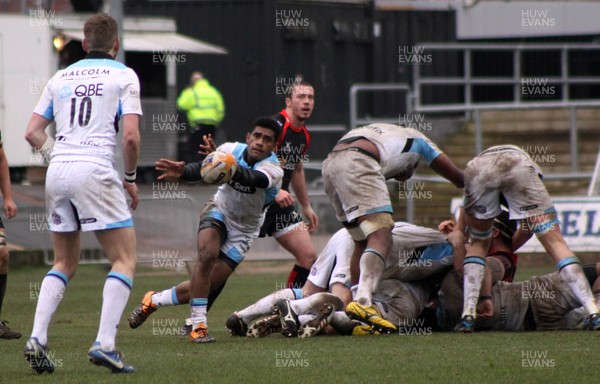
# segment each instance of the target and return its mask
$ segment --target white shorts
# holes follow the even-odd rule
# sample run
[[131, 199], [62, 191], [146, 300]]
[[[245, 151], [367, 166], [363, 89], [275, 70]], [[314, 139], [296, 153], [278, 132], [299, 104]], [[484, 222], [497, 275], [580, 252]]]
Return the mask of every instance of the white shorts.
[[245, 232], [240, 229], [245, 227], [241, 224], [234, 221], [228, 218], [221, 212], [217, 208], [214, 202], [214, 195], [205, 205], [201, 214], [200, 225], [202, 226], [202, 220], [216, 220], [221, 222], [225, 225], [226, 231], [226, 241], [221, 245], [220, 252], [233, 261], [237, 265], [242, 262], [253, 241], [259, 236], [260, 224], [254, 232]]
[[358, 218], [373, 213], [392, 213], [393, 211], [386, 181], [379, 163], [371, 157], [363, 153], [350, 150], [344, 150], [330, 153], [324, 162], [322, 172], [325, 191], [333, 206], [338, 222], [352, 222]]
[[324, 289], [328, 289], [333, 283], [340, 283], [350, 287], [350, 259], [353, 251], [354, 243], [347, 230], [341, 229], [333, 235], [319, 255], [312, 267], [308, 280], [318, 287]]
[[105, 166], [90, 162], [51, 162], [47, 170], [45, 187], [46, 193], [46, 204], [48, 212], [49, 229], [53, 232], [93, 231], [128, 227], [133, 227], [132, 217], [127, 205], [124, 188], [116, 170]]
[[511, 146], [501, 146], [490, 148], [469, 162], [465, 170], [464, 208], [468, 214], [478, 219], [490, 219], [496, 217], [500, 212], [499, 192], [502, 192], [508, 202], [511, 219], [522, 219], [553, 212], [553, 206], [549, 194], [540, 178], [541, 171], [528, 155], [517, 147]]

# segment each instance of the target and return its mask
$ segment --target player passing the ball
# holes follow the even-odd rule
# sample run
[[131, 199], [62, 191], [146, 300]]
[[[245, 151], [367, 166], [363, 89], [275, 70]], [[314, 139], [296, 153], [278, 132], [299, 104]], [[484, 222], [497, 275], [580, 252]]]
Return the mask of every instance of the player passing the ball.
[[[206, 343], [215, 341], [208, 333], [207, 322], [207, 306], [224, 286], [228, 278], [243, 259], [251, 244], [258, 236], [260, 228], [264, 220], [265, 211], [274, 199], [280, 188], [283, 172], [273, 151], [281, 130], [276, 121], [269, 117], [260, 117], [253, 122], [252, 131], [246, 134], [246, 143], [225, 143], [216, 148], [212, 136], [205, 137], [200, 153], [205, 157], [216, 150], [230, 153], [235, 159], [236, 171], [230, 174], [227, 169], [216, 171], [225, 173], [225, 177], [219, 179], [222, 184], [214, 195], [205, 205], [201, 214], [197, 238], [198, 258], [189, 287], [189, 297], [178, 299], [175, 287], [162, 292], [149, 292], [145, 295], [141, 304], [133, 311], [128, 320], [133, 329], [139, 326], [160, 305], [177, 305], [188, 299], [191, 306], [191, 318], [193, 329], [189, 336], [192, 343]], [[210, 172], [211, 164], [198, 162], [187, 164], [171, 160], [161, 159], [156, 164], [156, 169], [162, 173], [158, 179], [177, 178], [192, 181], [201, 179], [201, 169], [204, 168], [204, 179], [218, 179], [218, 175]], [[183, 282], [178, 286], [184, 297], [187, 282]], [[213, 156], [213, 160], [218, 161], [218, 156]]]

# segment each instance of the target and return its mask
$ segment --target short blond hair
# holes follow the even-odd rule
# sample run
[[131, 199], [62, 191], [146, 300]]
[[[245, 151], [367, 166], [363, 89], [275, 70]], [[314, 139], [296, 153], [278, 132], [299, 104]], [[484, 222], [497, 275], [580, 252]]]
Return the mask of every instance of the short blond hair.
[[118, 26], [116, 20], [105, 12], [101, 14], [97, 14], [92, 16], [87, 19], [84, 25], [84, 36], [87, 42], [88, 50], [107, 52], [111, 51], [118, 37]]

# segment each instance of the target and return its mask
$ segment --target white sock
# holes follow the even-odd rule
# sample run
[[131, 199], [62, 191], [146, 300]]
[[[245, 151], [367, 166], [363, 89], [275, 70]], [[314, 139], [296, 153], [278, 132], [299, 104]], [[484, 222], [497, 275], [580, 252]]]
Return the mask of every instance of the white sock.
[[329, 303], [333, 304], [335, 309], [339, 305], [340, 299], [330, 293], [320, 292], [300, 300], [295, 300], [290, 302], [290, 306], [294, 311], [297, 315], [304, 314], [316, 314], [322, 307], [325, 303]]
[[463, 308], [462, 317], [468, 315], [476, 317], [476, 308], [480, 293], [482, 283], [485, 273], [485, 259], [478, 256], [467, 256], [464, 261], [464, 266], [463, 270], [464, 276], [463, 289], [464, 287], [463, 296]]
[[132, 283], [132, 279], [128, 276], [120, 273], [110, 272], [107, 276], [103, 291], [103, 302], [100, 320], [100, 324], [96, 341], [99, 341], [103, 350], [112, 351], [115, 349], [115, 339], [120, 319], [127, 303], [131, 291]]
[[566, 281], [574, 294], [579, 300], [588, 315], [590, 314], [599, 312], [598, 308], [588, 282], [579, 263], [578, 259], [574, 256], [562, 260], [557, 264], [557, 268], [561, 277]]
[[295, 300], [297, 297], [292, 289], [283, 289], [274, 292], [257, 301], [256, 303], [249, 306], [236, 313], [246, 324], [250, 324], [256, 318], [266, 315], [271, 314], [271, 310], [276, 301], [282, 299]]
[[332, 320], [330, 323], [340, 334], [345, 335], [350, 335], [356, 323], [349, 318], [345, 312], [341, 311], [335, 311]]
[[50, 270], [43, 280], [41, 285], [36, 308], [33, 328], [31, 337], [36, 337], [43, 346], [47, 345], [47, 331], [53, 315], [62, 299], [69, 280], [65, 274], [55, 270]]
[[593, 293], [595, 301], [597, 306], [600, 306], [600, 292], [597, 292]]
[[180, 304], [177, 299], [176, 292], [176, 286], [173, 287], [151, 295], [152, 303], [158, 306], [171, 306]]
[[303, 315], [299, 315], [298, 318], [299, 325], [303, 325], [305, 324], [314, 318], [314, 315], [305, 314]]
[[204, 323], [207, 327], [207, 310], [208, 298], [193, 298], [190, 300], [191, 310], [191, 318], [193, 329], [195, 329], [200, 323]]
[[355, 297], [357, 302], [361, 305], [366, 306], [372, 305], [372, 295], [379, 283], [384, 267], [384, 258], [375, 249], [367, 248], [363, 253], [360, 260], [360, 275], [358, 287]]

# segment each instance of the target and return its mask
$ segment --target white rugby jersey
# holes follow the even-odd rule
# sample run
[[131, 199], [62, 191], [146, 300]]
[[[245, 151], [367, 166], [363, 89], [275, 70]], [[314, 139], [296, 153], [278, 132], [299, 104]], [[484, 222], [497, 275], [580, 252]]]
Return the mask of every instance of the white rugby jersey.
[[33, 112], [56, 122], [56, 140], [51, 157], [51, 161], [91, 161], [109, 165], [114, 164], [114, 151], [116, 144], [116, 135], [118, 131], [118, 122], [123, 115], [128, 114], [142, 115], [139, 79], [133, 70], [101, 53], [94, 52], [85, 59], [79, 61], [64, 69], [57, 72], [48, 82], [36, 107]]
[[385, 269], [383, 274], [384, 278], [394, 278], [405, 282], [425, 279], [451, 266], [453, 262], [453, 247], [446, 241], [447, 236], [438, 230], [419, 226], [404, 222], [396, 222], [392, 231], [392, 247], [386, 259]]
[[354, 242], [346, 229], [342, 228], [335, 233], [329, 240], [311, 268], [311, 271], [308, 280], [318, 287], [328, 289], [331, 284], [331, 280], [338, 281], [350, 287], [350, 261], [354, 246]]
[[[217, 211], [229, 219], [229, 223], [235, 223], [240, 231], [248, 233], [258, 232], [264, 220], [264, 213], [266, 209], [272, 202], [280, 189], [283, 176], [283, 171], [274, 152], [268, 157], [250, 166], [244, 159], [243, 153], [247, 147], [247, 143], [235, 143], [225, 143], [219, 146], [217, 150], [231, 153], [237, 161], [237, 165], [262, 172], [267, 176], [270, 185], [265, 189], [245, 186], [233, 180], [219, 187], [214, 197]], [[220, 221], [224, 218], [217, 217]]]
[[353, 129], [343, 136], [340, 142], [346, 141], [352, 138], [364, 138], [372, 142], [377, 148], [379, 152], [380, 162], [384, 177], [391, 178], [397, 175], [418, 161], [422, 159], [429, 164], [442, 153], [440, 149], [423, 134], [416, 129], [390, 124], [373, 124]]

